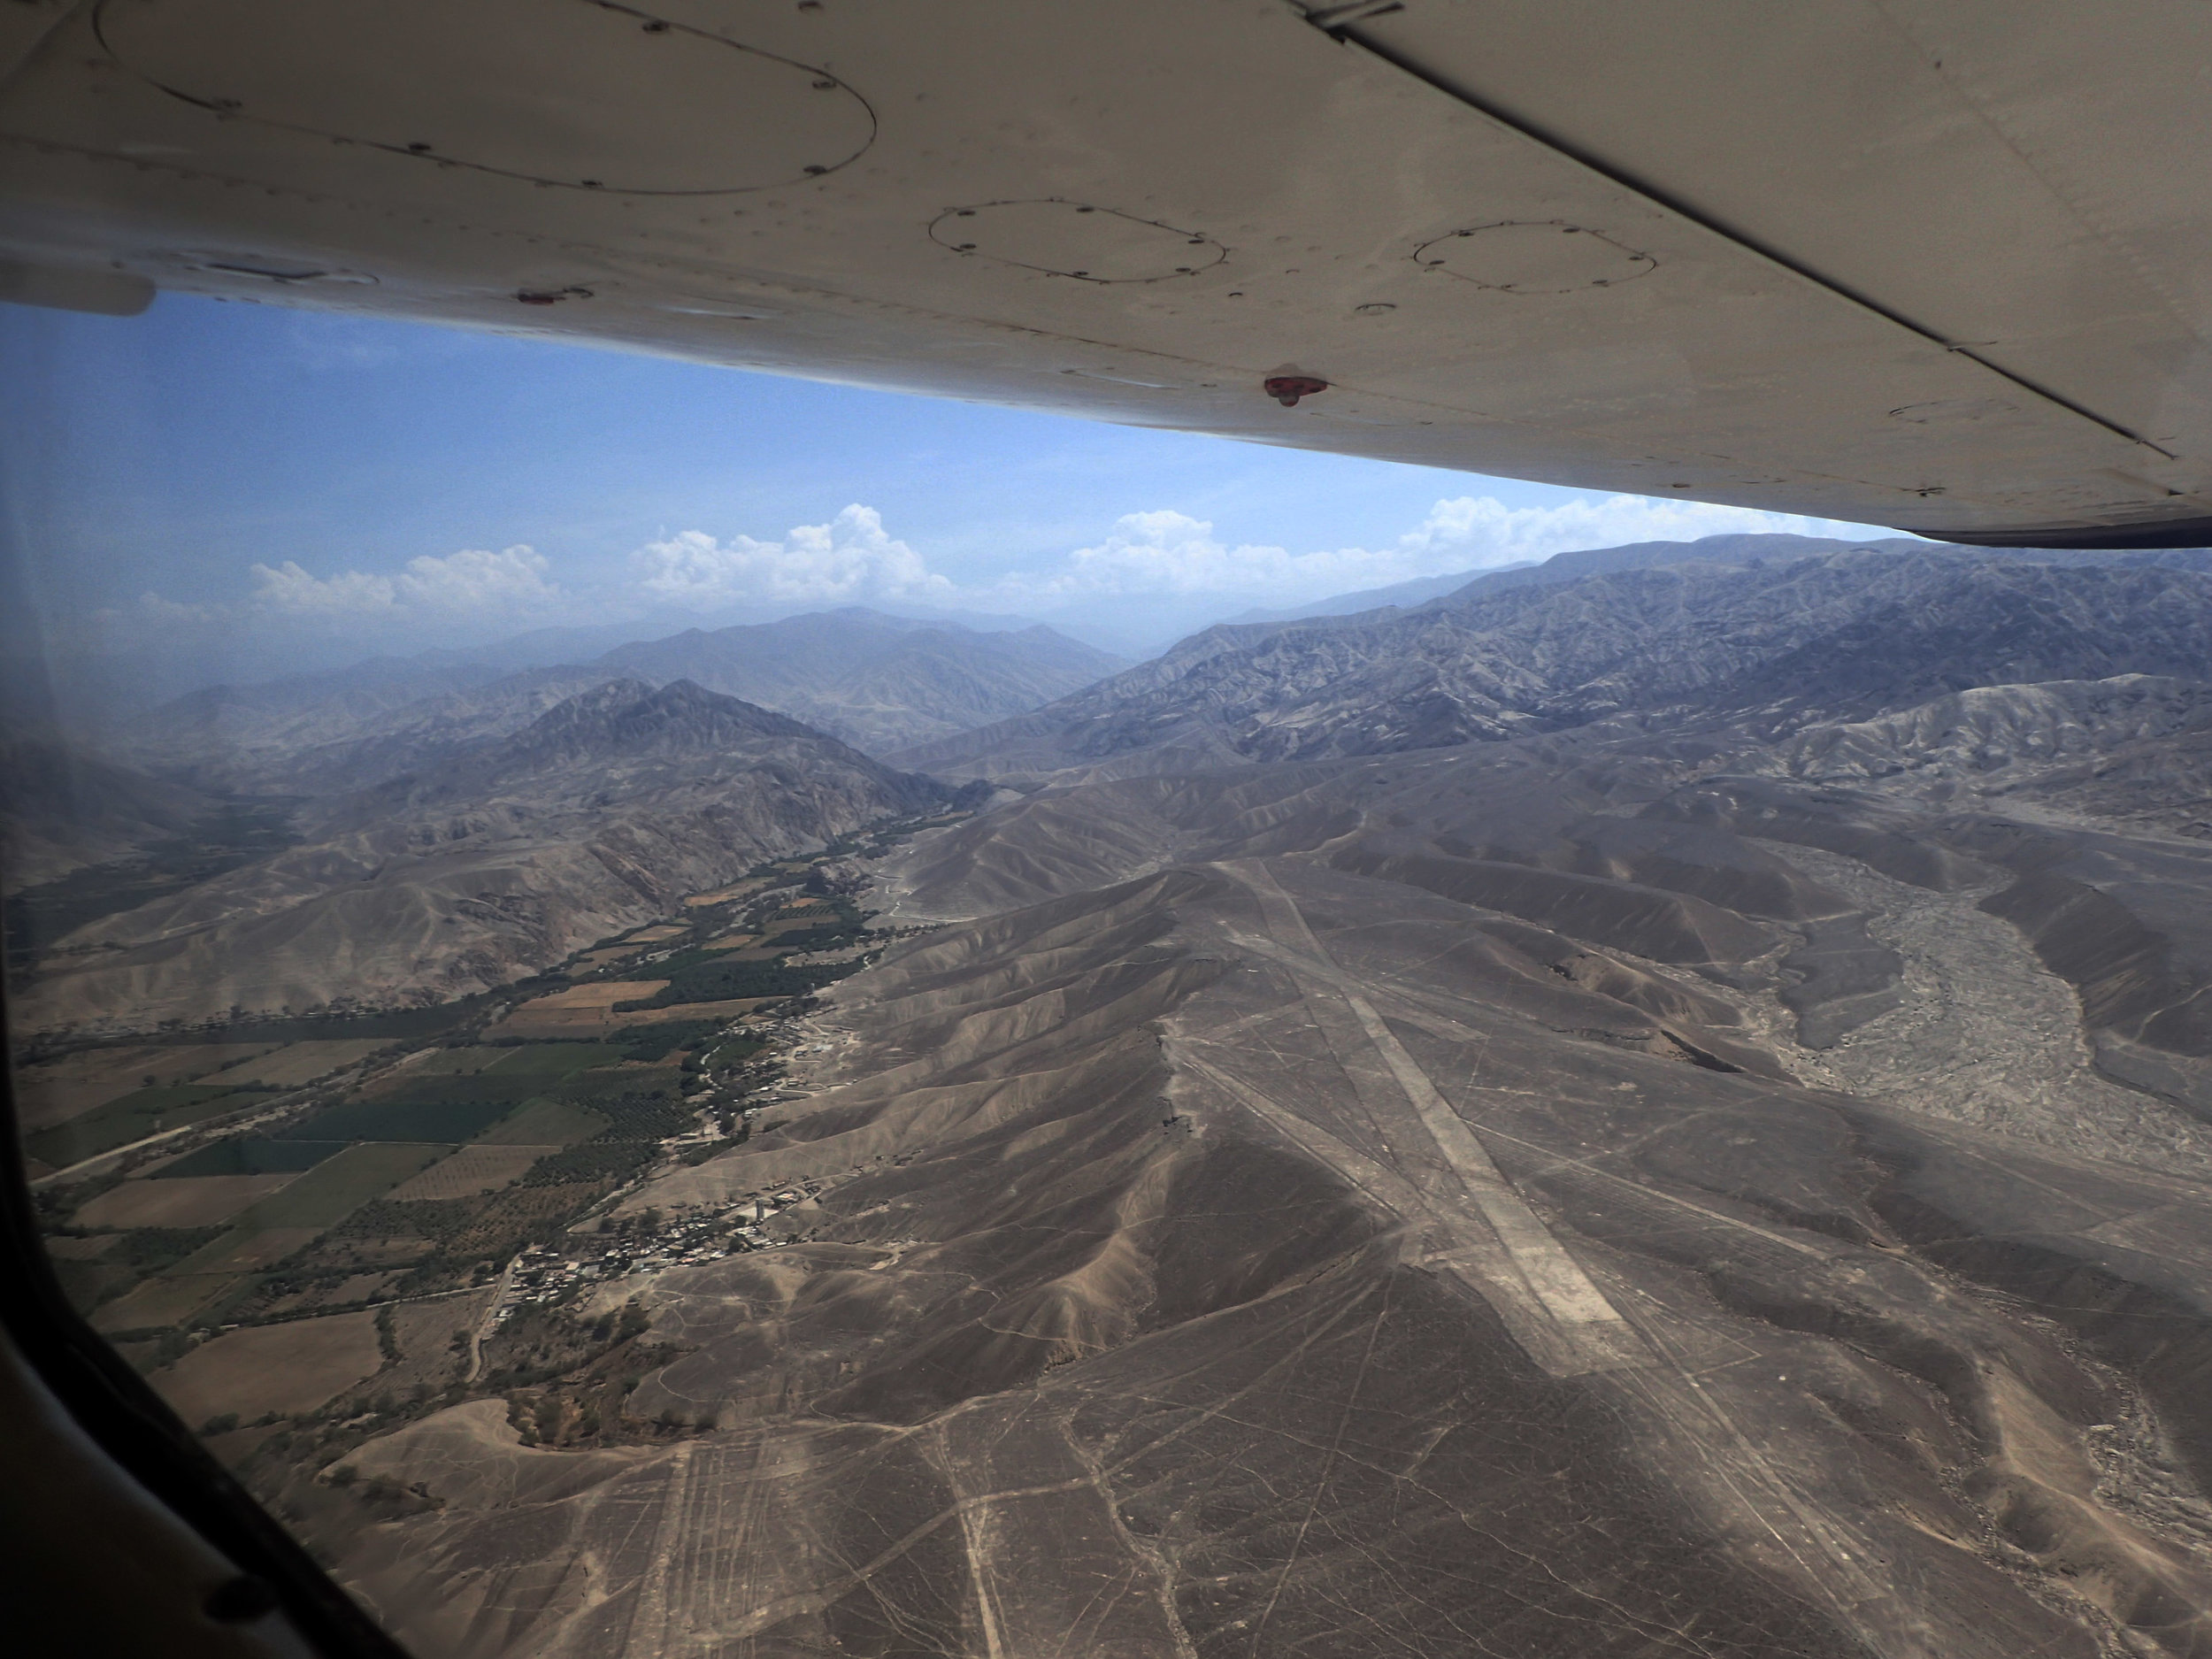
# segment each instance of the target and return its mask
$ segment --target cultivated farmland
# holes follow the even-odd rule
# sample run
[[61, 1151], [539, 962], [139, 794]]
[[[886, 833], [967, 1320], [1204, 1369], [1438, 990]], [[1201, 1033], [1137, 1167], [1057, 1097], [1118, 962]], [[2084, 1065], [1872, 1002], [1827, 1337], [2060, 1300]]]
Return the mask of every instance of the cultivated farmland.
[[250, 1203], [276, 1192], [295, 1178], [290, 1172], [207, 1176], [161, 1180], [133, 1180], [107, 1191], [80, 1208], [73, 1220], [77, 1226], [103, 1229], [210, 1226], [221, 1224]]
[[516, 1182], [539, 1158], [559, 1148], [549, 1144], [475, 1145], [466, 1146], [393, 1189], [387, 1196], [393, 1202], [442, 1200], [474, 1196], [501, 1189]]
[[373, 1314], [359, 1312], [242, 1329], [219, 1336], [193, 1350], [169, 1370], [155, 1373], [151, 1381], [186, 1422], [196, 1425], [223, 1413], [250, 1419], [272, 1411], [292, 1413], [311, 1410], [342, 1390], [375, 1373], [382, 1361]]
[[339, 1070], [356, 1064], [392, 1044], [374, 1039], [302, 1041], [228, 1067], [207, 1080], [225, 1084], [254, 1084], [270, 1087], [285, 1088], [303, 1087]]

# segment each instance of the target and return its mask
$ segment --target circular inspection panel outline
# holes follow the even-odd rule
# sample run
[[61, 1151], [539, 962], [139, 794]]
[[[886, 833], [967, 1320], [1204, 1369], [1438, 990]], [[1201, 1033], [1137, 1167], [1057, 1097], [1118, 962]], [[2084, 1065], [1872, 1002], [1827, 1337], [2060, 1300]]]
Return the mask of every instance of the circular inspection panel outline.
[[807, 165], [797, 174], [761, 183], [698, 189], [668, 189], [608, 184], [601, 180], [552, 178], [441, 153], [426, 146], [359, 137], [319, 127], [253, 115], [234, 100], [186, 92], [138, 68], [108, 40], [104, 24], [114, 0], [99, 0], [90, 20], [95, 35], [112, 63], [168, 96], [227, 119], [248, 121], [273, 129], [357, 145], [413, 160], [511, 179], [536, 186], [613, 196], [680, 198], [727, 196], [800, 186], [843, 169], [866, 154], [879, 135], [880, 123], [872, 104], [857, 90], [832, 72], [611, 0], [574, 0], [578, 4], [635, 19], [646, 32], [681, 34], [810, 76], [816, 89], [842, 91], [859, 109], [866, 122], [866, 134], [851, 153], [834, 162]]
[[[995, 199], [944, 210], [926, 227], [932, 241], [964, 257], [979, 257], [1018, 268], [1100, 285], [1129, 285], [1175, 280], [1209, 270], [1226, 261], [1228, 247], [1204, 234], [1111, 209], [1056, 196]], [[956, 241], [957, 230], [944, 231], [954, 221], [993, 208], [1044, 205], [1064, 205], [1081, 213], [1099, 213], [1180, 237], [1187, 247], [1211, 250], [1213, 257], [1194, 264], [1149, 276], [1097, 277], [1086, 271], [1065, 271], [981, 250], [974, 242]]]
[[[1416, 246], [1409, 257], [1424, 270], [1433, 271], [1478, 288], [1528, 297], [1554, 296], [1624, 285], [1649, 274], [1660, 265], [1655, 257], [1628, 245], [1601, 231], [1566, 219], [1526, 220], [1509, 219], [1487, 222], [1445, 233]], [[1431, 250], [1492, 229], [1553, 227], [1562, 234], [1586, 235], [1618, 251], [1625, 259], [1640, 266], [1623, 276], [1594, 278], [1563, 288], [1532, 288], [1486, 280], [1450, 268], [1444, 259], [1425, 257]]]

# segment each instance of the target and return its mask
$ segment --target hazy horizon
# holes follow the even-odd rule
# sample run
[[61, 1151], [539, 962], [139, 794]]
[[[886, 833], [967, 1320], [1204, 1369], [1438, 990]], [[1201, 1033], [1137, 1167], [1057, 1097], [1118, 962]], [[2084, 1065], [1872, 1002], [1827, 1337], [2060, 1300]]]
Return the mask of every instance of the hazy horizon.
[[1527, 560], [1576, 548], [1745, 531], [1861, 536], [1873, 528], [1698, 503], [1591, 492], [757, 374], [524, 338], [166, 295], [143, 318], [113, 319], [0, 306], [0, 365], [25, 393], [0, 419], [22, 472], [4, 482], [19, 552], [10, 652], [72, 682], [127, 677], [140, 695], [337, 669], [375, 657], [480, 648], [541, 628], [590, 628], [644, 639], [858, 603], [888, 611], [1029, 618], [1119, 656], [1143, 657], [1211, 622], [1405, 581]]

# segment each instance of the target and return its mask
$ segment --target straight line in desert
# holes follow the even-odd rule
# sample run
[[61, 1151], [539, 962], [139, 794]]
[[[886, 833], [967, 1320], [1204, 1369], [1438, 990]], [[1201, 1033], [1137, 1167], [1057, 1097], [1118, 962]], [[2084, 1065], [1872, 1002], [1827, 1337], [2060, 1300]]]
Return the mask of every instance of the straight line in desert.
[[1439, 1207], [1413, 1184], [1236, 1077], [1185, 1049], [1176, 1054], [1175, 1062], [1237, 1101], [1317, 1163], [1337, 1171], [1379, 1204], [1404, 1219], [1414, 1231], [1403, 1259], [1417, 1266], [1447, 1271], [1489, 1305], [1524, 1352], [1548, 1374], [1563, 1377], [1583, 1374], [1593, 1368], [1532, 1290], [1505, 1247], [1479, 1213]]
[[[1701, 1415], [1717, 1426], [1725, 1452], [1716, 1447], [1713, 1468], [1741, 1507], [1795, 1563], [1852, 1630], [1870, 1634], [1866, 1609], [1880, 1604], [1877, 1589], [1855, 1555], [1855, 1541], [1812, 1511], [1764, 1451], [1709, 1394], [1655, 1331], [1649, 1338], [1616, 1310], [1488, 1158], [1474, 1132], [1445, 1102], [1430, 1079], [1321, 946], [1290, 898], [1262, 865], [1241, 862], [1225, 869], [1256, 893], [1270, 928], [1292, 947], [1265, 953], [1305, 978], [1301, 988], [1312, 995], [1311, 980], [1325, 977], [1332, 990], [1351, 1006], [1363, 1028], [1491, 1224], [1560, 1333], [1586, 1360], [1580, 1370], [1638, 1372], [1620, 1379], [1650, 1403], [1661, 1421], [1680, 1425]], [[1460, 1251], [1434, 1256], [1434, 1264], [1458, 1269]], [[1294, 949], [1307, 961], [1290, 960]]]
[[1578, 1370], [1607, 1370], [1651, 1363], [1640, 1338], [1490, 1158], [1473, 1129], [1455, 1112], [1365, 997], [1341, 982], [1341, 972], [1311, 931], [1294, 902], [1257, 860], [1217, 865], [1255, 894], [1271, 933], [1326, 972], [1327, 993], [1341, 998], [1403, 1094], [1440, 1155], [1500, 1240], [1525, 1281], [1581, 1361]]
[[622, 1651], [626, 1657], [634, 1654], [643, 1659], [670, 1651], [668, 1580], [672, 1571], [672, 1557], [679, 1543], [690, 1491], [691, 1463], [698, 1443], [687, 1440], [675, 1449], [664, 1486], [661, 1507], [645, 1579], [637, 1594]]

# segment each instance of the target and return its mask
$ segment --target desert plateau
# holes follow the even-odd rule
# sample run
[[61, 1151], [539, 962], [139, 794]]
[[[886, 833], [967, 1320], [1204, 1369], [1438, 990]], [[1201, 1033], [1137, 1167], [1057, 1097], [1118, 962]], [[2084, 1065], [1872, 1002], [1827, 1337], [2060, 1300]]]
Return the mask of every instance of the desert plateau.
[[170, 707], [134, 753], [23, 735], [9, 812], [16, 1091], [50, 1254], [78, 1305], [333, 1574], [421, 1658], [1368, 1659], [2200, 1659], [2212, 1655], [2212, 557], [2071, 555], [1733, 535], [1572, 554], [1409, 603], [1217, 626], [1134, 667], [1048, 632], [961, 636], [856, 614], [621, 648], [580, 667], [233, 691]]

